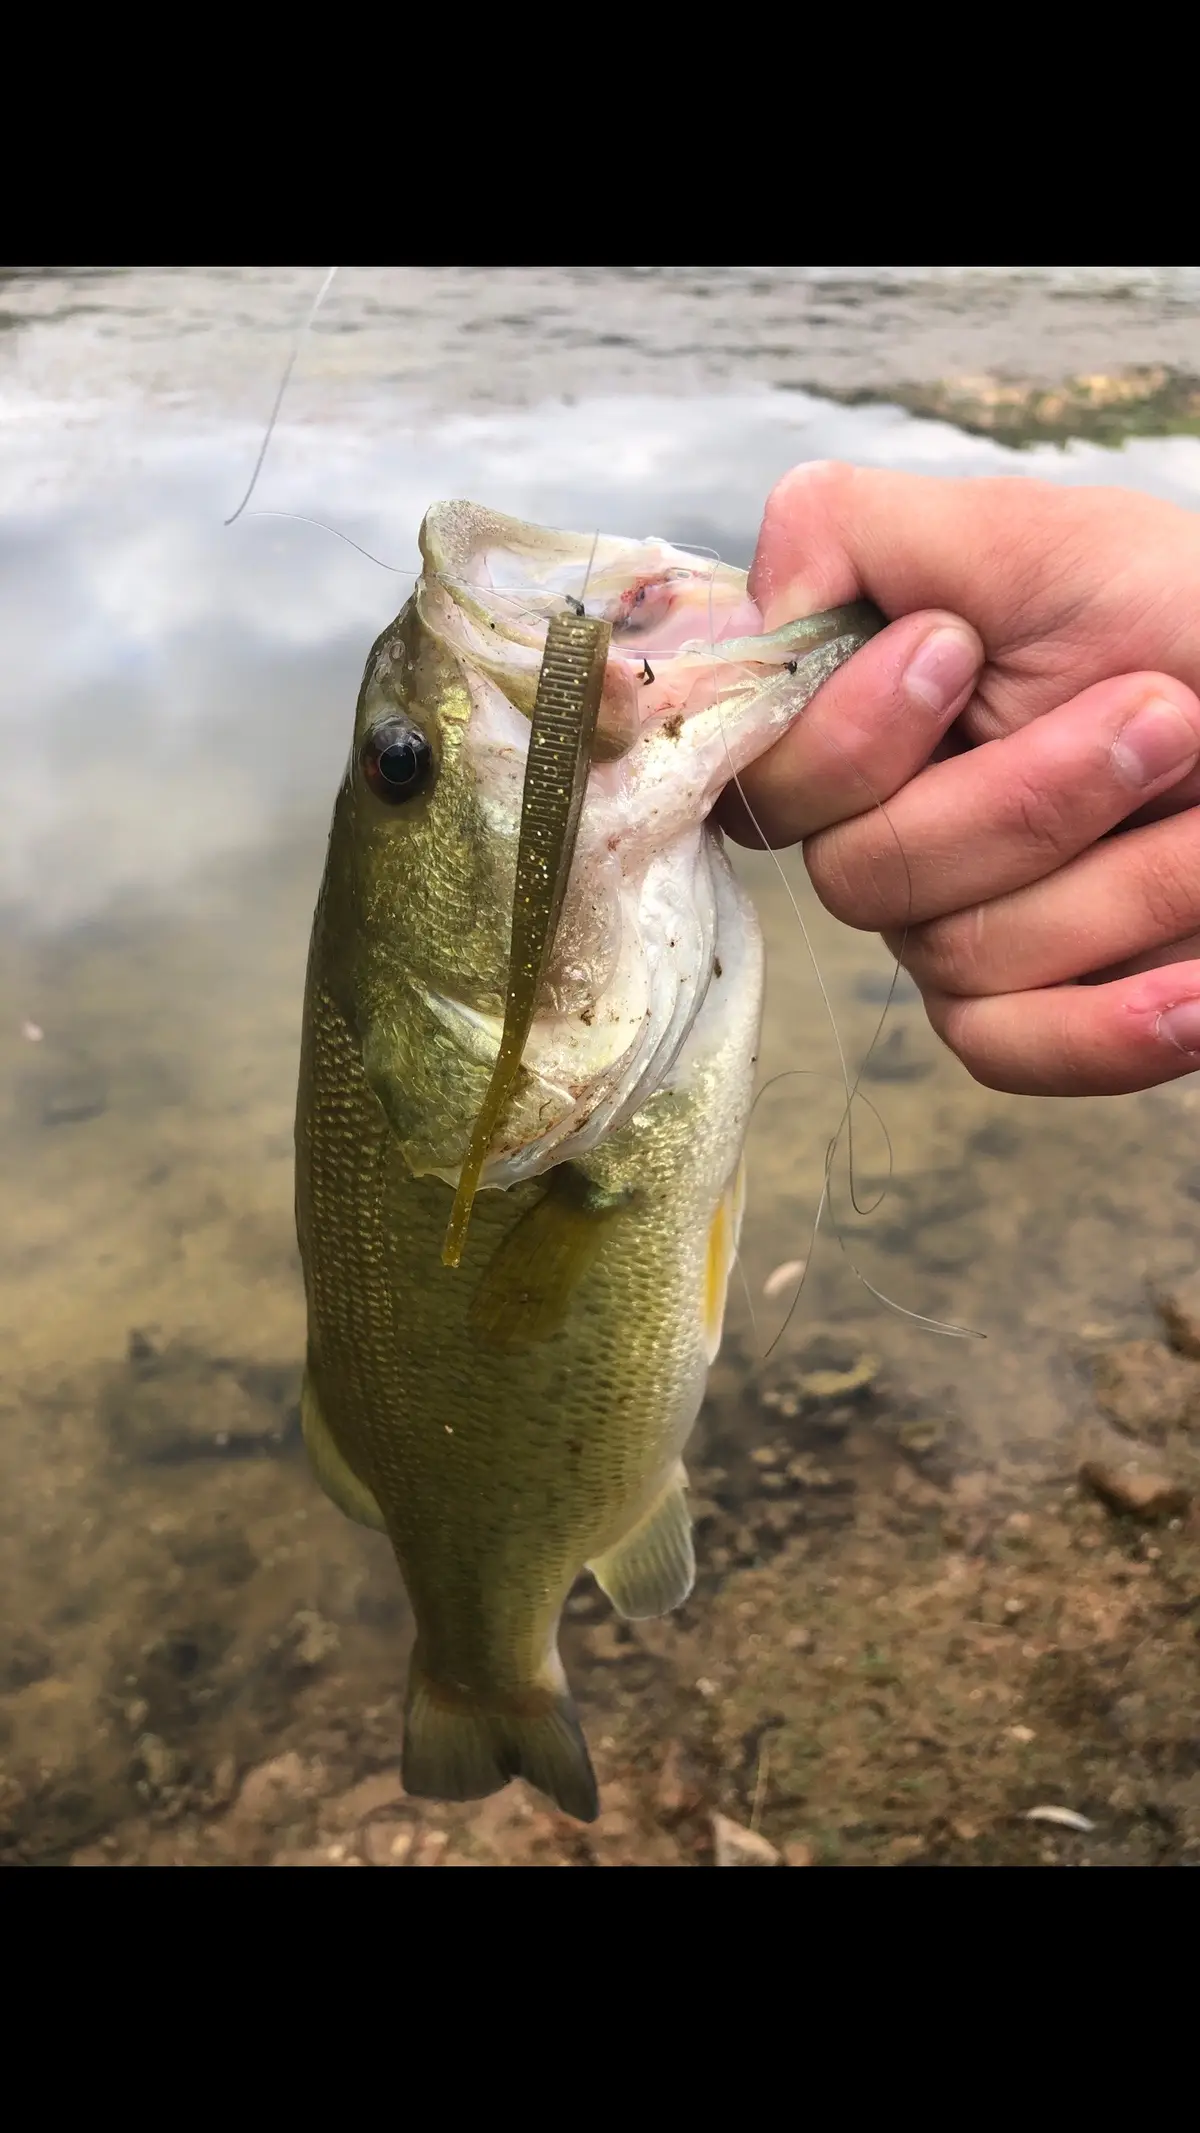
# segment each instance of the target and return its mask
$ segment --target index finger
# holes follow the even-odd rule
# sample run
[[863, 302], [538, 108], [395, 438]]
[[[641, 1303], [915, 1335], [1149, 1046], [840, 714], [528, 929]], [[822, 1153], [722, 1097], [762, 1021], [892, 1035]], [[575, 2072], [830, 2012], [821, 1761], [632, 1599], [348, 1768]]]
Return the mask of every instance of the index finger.
[[984, 656], [979, 636], [954, 614], [936, 613], [908, 616], [877, 635], [829, 678], [778, 743], [727, 787], [715, 812], [722, 827], [738, 842], [751, 846], [788, 844], [844, 822], [889, 799], [925, 766], [936, 746], [968, 700]]
[[935, 608], [959, 614], [978, 629], [988, 660], [961, 726], [973, 741], [1006, 734], [1113, 673], [1166, 669], [1193, 687], [1200, 686], [1196, 635], [1190, 620], [1182, 635], [1177, 603], [1165, 602], [1164, 557], [1169, 553], [1172, 580], [1200, 572], [1200, 526], [1194, 514], [1128, 490], [1066, 487], [1026, 478], [950, 479], [816, 461], [791, 470], [768, 497], [749, 585], [770, 630], [785, 620], [866, 595], [892, 618]]

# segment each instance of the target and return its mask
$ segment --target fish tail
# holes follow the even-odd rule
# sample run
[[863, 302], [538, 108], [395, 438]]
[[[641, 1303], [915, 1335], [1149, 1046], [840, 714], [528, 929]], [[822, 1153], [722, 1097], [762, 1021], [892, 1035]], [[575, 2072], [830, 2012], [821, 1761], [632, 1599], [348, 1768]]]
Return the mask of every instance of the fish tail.
[[519, 1694], [485, 1703], [472, 1699], [470, 1692], [434, 1679], [425, 1669], [418, 1648], [410, 1664], [402, 1762], [402, 1780], [408, 1794], [448, 1801], [479, 1799], [502, 1789], [513, 1777], [522, 1777], [573, 1818], [586, 1823], [596, 1819], [599, 1809], [597, 1785], [579, 1718], [562, 1673]]

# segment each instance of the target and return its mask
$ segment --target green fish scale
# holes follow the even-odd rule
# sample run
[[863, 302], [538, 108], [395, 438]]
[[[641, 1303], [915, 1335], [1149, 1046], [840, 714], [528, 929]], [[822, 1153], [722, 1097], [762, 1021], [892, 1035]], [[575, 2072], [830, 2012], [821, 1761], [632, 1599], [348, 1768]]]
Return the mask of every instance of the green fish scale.
[[532, 1352], [511, 1356], [483, 1350], [466, 1316], [475, 1285], [496, 1246], [540, 1193], [539, 1185], [480, 1195], [460, 1269], [446, 1270], [439, 1257], [452, 1193], [437, 1178], [412, 1178], [395, 1147], [345, 1021], [314, 974], [310, 984], [298, 1129], [301, 1185], [298, 1214], [310, 1299], [310, 1368], [333, 1441], [379, 1502], [413, 1603], [428, 1667], [445, 1678], [484, 1693], [526, 1687], [543, 1666], [561, 1604], [584, 1562], [610, 1542], [636, 1502], [660, 1481], [681, 1411], [697, 1405], [703, 1368], [696, 1321], [709, 1214], [679, 1182], [692, 1132], [687, 1106], [657, 1098], [609, 1152], [607, 1185], [635, 1175], [642, 1197], [581, 1283], [565, 1328]]

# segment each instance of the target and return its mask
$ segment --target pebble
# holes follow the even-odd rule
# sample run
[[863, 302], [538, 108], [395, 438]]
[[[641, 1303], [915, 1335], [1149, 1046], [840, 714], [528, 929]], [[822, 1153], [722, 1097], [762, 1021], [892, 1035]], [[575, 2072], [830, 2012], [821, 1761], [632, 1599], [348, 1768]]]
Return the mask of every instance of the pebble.
[[[758, 1518], [759, 1531], [776, 1537], [786, 1534], [795, 1522], [796, 1508], [793, 1502], [776, 1500], [764, 1504]], [[783, 1486], [782, 1477], [772, 1476], [768, 1480], [778, 1488]]]
[[284, 1867], [332, 1867], [345, 1863], [357, 1864], [359, 1862], [346, 1862], [333, 1858], [327, 1848], [319, 1849], [285, 1849], [272, 1857], [270, 1864], [273, 1868]]
[[760, 1834], [742, 1826], [722, 1814], [714, 1812], [710, 1818], [714, 1848], [714, 1862], [718, 1867], [733, 1866], [778, 1866], [781, 1862], [781, 1853]]
[[811, 1845], [802, 1840], [790, 1840], [783, 1846], [783, 1863], [789, 1867], [812, 1867], [815, 1862], [815, 1854]]
[[888, 1847], [888, 1855], [893, 1862], [900, 1864], [911, 1858], [918, 1856], [925, 1848], [925, 1839], [913, 1833], [899, 1835], [892, 1839]]
[[398, 1772], [382, 1771], [364, 1778], [323, 1810], [323, 1821], [330, 1830], [350, 1830], [370, 1817], [395, 1806], [404, 1796]]
[[291, 1620], [286, 1638], [288, 1662], [301, 1673], [316, 1671], [339, 1649], [341, 1635], [335, 1626], [313, 1609], [300, 1609]]
[[597, 1840], [624, 1843], [632, 1834], [635, 1826], [632, 1817], [618, 1810], [604, 1811], [595, 1825], [594, 1833]]
[[1134, 1459], [1123, 1463], [1089, 1460], [1080, 1467], [1081, 1478], [1112, 1511], [1146, 1521], [1156, 1521], [1186, 1512], [1190, 1501], [1190, 1492], [1166, 1473], [1145, 1467]]
[[367, 1864], [376, 1867], [398, 1867], [408, 1863], [417, 1833], [411, 1825], [392, 1820], [381, 1819], [370, 1824], [364, 1833], [362, 1847]]
[[440, 1865], [450, 1842], [448, 1831], [432, 1828], [422, 1833], [418, 1844], [409, 1856], [407, 1863], [419, 1867], [434, 1867]]
[[237, 1765], [233, 1755], [227, 1754], [220, 1757], [214, 1768], [208, 1796], [212, 1806], [227, 1806], [233, 1799], [237, 1790]]
[[700, 1807], [702, 1795], [695, 1771], [681, 1742], [673, 1740], [668, 1745], [655, 1790], [655, 1807], [660, 1817], [672, 1822]]
[[152, 1792], [162, 1791], [174, 1782], [178, 1774], [179, 1765], [177, 1756], [158, 1735], [144, 1731], [135, 1742], [135, 1756], [143, 1771], [146, 1784]]
[[810, 1454], [800, 1454], [790, 1462], [786, 1471], [788, 1479], [800, 1487], [821, 1491], [836, 1487], [836, 1478], [831, 1471], [816, 1464]]
[[588, 1648], [592, 1657], [601, 1664], [619, 1663], [626, 1655], [628, 1647], [611, 1620], [604, 1620], [586, 1630]]
[[294, 1751], [287, 1752], [250, 1770], [243, 1781], [232, 1811], [239, 1820], [264, 1822], [279, 1818], [291, 1810], [297, 1801], [310, 1797], [318, 1788], [316, 1771]]
[[1200, 1360], [1200, 1274], [1194, 1274], [1155, 1295], [1154, 1300], [1172, 1346], [1182, 1356]]
[[1154, 1340], [1127, 1342], [1097, 1355], [1093, 1368], [1097, 1404], [1109, 1419], [1129, 1434], [1160, 1440], [1172, 1429], [1200, 1423], [1200, 1366]]

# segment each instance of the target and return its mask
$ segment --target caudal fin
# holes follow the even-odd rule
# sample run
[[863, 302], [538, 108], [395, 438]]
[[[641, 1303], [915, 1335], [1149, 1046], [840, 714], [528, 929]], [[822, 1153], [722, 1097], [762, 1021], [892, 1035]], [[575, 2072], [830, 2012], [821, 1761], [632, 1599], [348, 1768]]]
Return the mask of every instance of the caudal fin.
[[402, 1761], [402, 1780], [408, 1794], [450, 1801], [479, 1799], [502, 1789], [514, 1776], [523, 1778], [576, 1820], [594, 1821], [600, 1809], [596, 1782], [578, 1716], [566, 1686], [538, 1685], [504, 1708], [471, 1702], [466, 1695], [429, 1678], [415, 1654], [410, 1666]]

